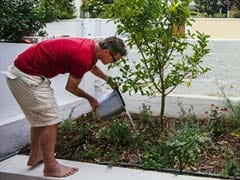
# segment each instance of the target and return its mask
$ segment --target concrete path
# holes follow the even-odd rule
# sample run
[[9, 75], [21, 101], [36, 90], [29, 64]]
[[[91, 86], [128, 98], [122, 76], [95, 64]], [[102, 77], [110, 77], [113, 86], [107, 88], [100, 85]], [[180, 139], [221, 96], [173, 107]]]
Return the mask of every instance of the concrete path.
[[63, 180], [218, 180], [215, 178], [207, 178], [190, 176], [182, 175], [176, 175], [168, 173], [157, 172], [151, 171], [147, 171], [125, 168], [117, 167], [109, 168], [104, 165], [98, 165], [89, 163], [75, 162], [77, 161], [58, 160], [65, 164], [70, 166], [79, 167], [80, 171], [76, 174], [65, 178], [48, 178], [44, 177], [42, 172], [43, 168], [43, 164], [38, 166], [31, 170], [26, 164], [28, 156], [22, 155], [17, 155], [1, 162], [0, 163], [0, 180], [36, 180], [51, 179], [55, 180], [59, 179]]

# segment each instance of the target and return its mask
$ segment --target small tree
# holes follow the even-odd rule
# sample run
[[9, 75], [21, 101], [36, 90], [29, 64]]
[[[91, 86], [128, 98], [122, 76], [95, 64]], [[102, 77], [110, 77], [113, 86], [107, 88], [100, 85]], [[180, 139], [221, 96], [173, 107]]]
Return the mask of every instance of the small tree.
[[[136, 46], [141, 56], [141, 60], [131, 64], [125, 60], [120, 61], [119, 63], [122, 74], [121, 78], [115, 76], [115, 80], [122, 84], [123, 92], [139, 92], [143, 95], [153, 96], [159, 93], [161, 94], [161, 99], [160, 120], [162, 129], [164, 130], [165, 124], [164, 116], [165, 108], [165, 98], [180, 84], [186, 81], [189, 86], [191, 81], [191, 80], [208, 71], [209, 69], [202, 66], [202, 58], [210, 51], [207, 47], [207, 40], [208, 36], [198, 32], [196, 35], [189, 32], [187, 34], [178, 32], [185, 23], [190, 26], [191, 24], [190, 14], [188, 6], [189, 6], [190, 0], [178, 1], [180, 0], [150, 0], [116, 0], [113, 5], [109, 8], [107, 13], [113, 18], [118, 25], [118, 33], [126, 37], [126, 41], [130, 47]], [[190, 37], [197, 40], [196, 41], [187, 39]]]

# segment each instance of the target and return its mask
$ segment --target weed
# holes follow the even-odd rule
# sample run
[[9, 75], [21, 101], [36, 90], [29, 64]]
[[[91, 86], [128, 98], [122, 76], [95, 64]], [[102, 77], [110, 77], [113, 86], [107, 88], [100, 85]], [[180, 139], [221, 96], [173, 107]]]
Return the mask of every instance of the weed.
[[224, 164], [223, 162], [223, 168], [221, 174], [224, 177], [232, 177], [239, 176], [240, 174], [240, 168], [237, 163], [235, 159], [231, 159], [227, 160]]
[[178, 168], [179, 166], [180, 172], [185, 168], [195, 164], [196, 163], [198, 159], [199, 153], [205, 151], [211, 143], [210, 133], [205, 129], [202, 127], [194, 114], [187, 114], [189, 115], [183, 117], [180, 120], [179, 128], [176, 131], [168, 140], [167, 143], [171, 148], [172, 153], [175, 158], [175, 161]]
[[172, 155], [171, 154], [171, 147], [169, 146], [165, 143], [160, 142], [156, 144], [156, 145], [146, 152], [142, 158], [142, 163], [144, 168], [147, 169], [159, 170], [162, 168], [173, 168], [174, 166], [174, 160]]
[[209, 131], [211, 132], [213, 137], [218, 137], [225, 132], [225, 126], [227, 119], [226, 119], [224, 114], [225, 110], [224, 109], [220, 109], [219, 107], [212, 105], [211, 107], [210, 118], [208, 124]]
[[233, 114], [232, 118], [234, 127], [235, 129], [239, 129], [240, 127], [240, 103], [238, 103], [234, 105], [231, 100], [227, 97], [224, 91], [223, 87], [221, 87], [219, 86], [220, 89], [222, 94], [226, 101], [226, 103], [228, 107], [232, 112]]
[[100, 129], [97, 134], [97, 138], [101, 140], [105, 140], [109, 143], [115, 147], [127, 146], [133, 144], [134, 140], [134, 134], [128, 124], [123, 121], [123, 120], [118, 119], [114, 121], [114, 122], [107, 126]]
[[101, 156], [101, 151], [96, 150], [95, 146], [93, 145], [85, 145], [84, 147], [84, 151], [82, 153], [82, 157], [86, 159], [91, 159], [93, 160], [98, 157]]
[[142, 108], [140, 108], [139, 115], [139, 119], [143, 121], [147, 121], [151, 120], [152, 114], [151, 107], [149, 104], [147, 107], [147, 105], [143, 103], [142, 106]]
[[67, 132], [71, 129], [72, 129], [74, 125], [73, 124], [72, 120], [68, 119], [66, 120], [64, 120], [60, 125], [59, 131], [62, 132]]
[[222, 149], [221, 156], [222, 162], [223, 160], [222, 167], [222, 171], [219, 173], [224, 177], [235, 176], [239, 176], [240, 174], [240, 169], [239, 165], [238, 165], [232, 149], [228, 147], [224, 147], [226, 148]]

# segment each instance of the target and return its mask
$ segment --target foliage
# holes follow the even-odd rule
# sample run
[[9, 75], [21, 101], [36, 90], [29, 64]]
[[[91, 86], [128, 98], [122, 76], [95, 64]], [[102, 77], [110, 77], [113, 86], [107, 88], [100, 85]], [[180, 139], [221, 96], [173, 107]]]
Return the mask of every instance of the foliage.
[[215, 13], [213, 16], [213, 18], [226, 18], [227, 16], [227, 14], [221, 13]]
[[105, 140], [106, 141], [115, 147], [127, 146], [133, 144], [134, 140], [134, 134], [131, 130], [129, 126], [123, 121], [120, 119], [118, 119], [114, 121], [114, 122], [107, 126], [100, 129], [97, 135], [97, 138], [101, 140]]
[[222, 164], [222, 168], [221, 175], [224, 177], [228, 177], [239, 176], [240, 174], [240, 167], [237, 162], [233, 152], [231, 149], [225, 149], [225, 150], [222, 155], [222, 157], [224, 161]]
[[88, 145], [84, 146], [84, 151], [82, 152], [81, 153], [83, 157], [83, 158], [90, 159], [88, 160], [94, 159], [102, 155], [100, 151], [97, 151], [93, 145]]
[[68, 133], [73, 134], [78, 134], [83, 137], [89, 135], [92, 131], [93, 125], [89, 122], [85, 122], [78, 120], [79, 121], [68, 119], [66, 120], [62, 123], [60, 125], [59, 132], [61, 133], [70, 134]]
[[[240, 8], [240, 0], [192, 0], [194, 1], [196, 10], [200, 13], [200, 16], [205, 17], [212, 17], [223, 18], [227, 16], [227, 9], [235, 9], [239, 10]], [[109, 17], [107, 13], [104, 13], [107, 7], [113, 3], [114, 3], [114, 0], [84, 0], [81, 9], [90, 13], [90, 17], [92, 18], [103, 17], [107, 18]], [[237, 16], [237, 12], [235, 17], [235, 15], [232, 17], [238, 18]], [[196, 15], [195, 13], [193, 14], [191, 12], [191, 15]]]
[[143, 103], [142, 106], [142, 107], [139, 112], [139, 119], [143, 121], [149, 121], [151, 119], [152, 115], [152, 113], [150, 105], [148, 107], [147, 105]]
[[231, 111], [233, 113], [232, 117], [233, 123], [236, 129], [240, 129], [240, 103], [234, 104], [232, 102], [226, 95], [224, 91], [223, 87], [221, 87], [219, 86], [221, 92], [226, 101], [226, 103], [228, 107]]
[[44, 15], [42, 11], [39, 11], [38, 7], [39, 3], [39, 0], [2, 0], [0, 4], [0, 40], [10, 41], [14, 41], [19, 40], [22, 36], [29, 35], [36, 32], [37, 31], [45, 26], [45, 20], [43, 17]]
[[240, 8], [240, 0], [194, 0], [196, 8], [201, 14], [205, 14], [206, 16], [204, 17], [226, 17], [227, 15], [227, 11], [230, 10], [235, 9], [239, 10]]
[[207, 129], [202, 126], [200, 122], [195, 115], [190, 113], [185, 113], [187, 114], [183, 114], [180, 120], [180, 124], [173, 135], [170, 136], [167, 140], [159, 142], [149, 150], [146, 152], [142, 159], [144, 168], [159, 170], [162, 168], [179, 168], [181, 173], [185, 168], [196, 165], [199, 155], [208, 150], [211, 143], [211, 138], [210, 134]]
[[0, 40], [9, 41], [18, 41], [24, 36], [33, 35], [37, 33], [40, 29], [44, 27], [46, 23], [60, 18], [70, 18], [74, 17], [73, 15], [74, 11], [73, 9], [72, 0], [57, 1], [53, 0], [1, 0], [0, 3]]
[[235, 11], [232, 16], [235, 18], [240, 18], [240, 11]]
[[[182, 113], [181, 117], [176, 125], [176, 130], [168, 134], [162, 132], [158, 126], [152, 126], [151, 121], [138, 121], [136, 114], [133, 114], [134, 120], [139, 128], [139, 134], [135, 137], [136, 134], [129, 133], [130, 128], [126, 123], [125, 115], [115, 117], [103, 120], [97, 119], [94, 114], [88, 114], [74, 120], [66, 120], [61, 124], [56, 148], [56, 154], [57, 158], [98, 163], [104, 163], [108, 162], [111, 165], [118, 163], [126, 165], [135, 165], [148, 169], [161, 170], [165, 168], [173, 168], [173, 171], [181, 169], [179, 171], [193, 169], [201, 173], [210, 173], [219, 174], [220, 170], [226, 177], [234, 175], [239, 177], [239, 139], [226, 133], [219, 137], [212, 138], [208, 126], [204, 119], [199, 120], [194, 114], [191, 109], [187, 112], [182, 109]], [[146, 127], [157, 128], [151, 131], [150, 128], [146, 131]]]
[[45, 21], [47, 22], [51, 22], [58, 19], [70, 19], [75, 17], [74, 13], [75, 13], [76, 10], [74, 4], [73, 5], [74, 1], [72, 0], [63, 0], [59, 1], [55, 0], [40, 0], [39, 7], [38, 5], [39, 11], [43, 11]]
[[[141, 56], [139, 62], [135, 59], [132, 63], [124, 59], [118, 63], [122, 76], [114, 79], [122, 85], [123, 92], [139, 92], [143, 95], [153, 96], [160, 93], [161, 94], [160, 119], [162, 128], [164, 128], [164, 124], [165, 98], [180, 84], [184, 82], [190, 85], [192, 79], [193, 79], [209, 70], [210, 69], [202, 66], [202, 58], [210, 52], [207, 46], [208, 41], [207, 40], [208, 36], [198, 32], [194, 34], [182, 32], [180, 30], [184, 29], [184, 24], [191, 25], [189, 6], [190, 0], [180, 1], [173, 0], [169, 1], [164, 1], [154, 0], [150, 1], [128, 0], [116, 0], [106, 13], [114, 19], [118, 26], [118, 33], [126, 38], [126, 41], [130, 48], [136, 47]], [[187, 39], [190, 37], [196, 41]]]
[[[215, 15], [213, 14], [219, 13], [221, 8], [221, 4], [220, 3], [216, 3], [216, 0], [194, 0], [196, 8], [199, 12], [200, 13], [207, 13], [205, 14], [209, 17], [213, 17]], [[226, 15], [226, 12], [225, 13]]]
[[208, 125], [209, 125], [208, 127], [210, 132], [212, 133], [213, 137], [218, 137], [223, 134], [226, 130], [225, 127], [225, 123], [228, 123], [225, 121], [227, 121], [224, 113], [226, 112], [226, 108], [222, 109], [218, 108], [220, 107], [214, 106], [212, 105], [210, 116], [209, 122]]
[[114, 0], [86, 0], [84, 1], [83, 2], [83, 3], [81, 7], [82, 10], [85, 11], [89, 12], [91, 18], [94, 18], [101, 17], [104, 12], [106, 7], [111, 4], [112, 4]]
[[111, 156], [110, 164], [109, 165], [111, 166], [115, 164], [119, 161], [121, 150], [122, 152], [123, 147], [132, 146], [135, 144], [135, 136], [128, 125], [121, 119], [116, 119], [110, 124], [100, 129], [99, 130], [96, 136], [98, 140], [104, 144], [106, 144], [108, 147], [110, 144], [110, 149], [109, 156]]
[[211, 143], [210, 133], [204, 128], [201, 125], [199, 121], [194, 114], [187, 114], [189, 115], [185, 117], [180, 120], [180, 125], [174, 135], [169, 138], [167, 142], [167, 143], [172, 149], [172, 154], [174, 154], [175, 160], [181, 172], [184, 168], [185, 168], [195, 164], [197, 162], [200, 152], [204, 152]]
[[143, 168], [147, 169], [160, 170], [163, 168], [174, 168], [175, 163], [174, 162], [174, 157], [171, 153], [172, 148], [165, 143], [159, 142], [155, 145], [155, 146], [145, 153], [142, 159]]
[[237, 163], [236, 160], [232, 159], [229, 160], [223, 164], [223, 169], [221, 173], [224, 177], [240, 176], [240, 168]]

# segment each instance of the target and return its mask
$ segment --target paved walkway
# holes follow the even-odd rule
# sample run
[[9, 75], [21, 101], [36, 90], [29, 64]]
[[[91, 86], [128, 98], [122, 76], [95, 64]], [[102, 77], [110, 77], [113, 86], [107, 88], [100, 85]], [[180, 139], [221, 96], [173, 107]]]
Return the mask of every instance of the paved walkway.
[[77, 161], [58, 160], [67, 165], [77, 167], [80, 169], [78, 173], [74, 175], [64, 178], [48, 178], [44, 177], [42, 172], [43, 168], [43, 164], [40, 165], [32, 169], [26, 166], [26, 161], [27, 163], [28, 156], [22, 155], [17, 155], [1, 162], [0, 163], [0, 180], [34, 180], [53, 179], [58, 180], [56, 179], [73, 180], [218, 180], [215, 178], [207, 178], [190, 176], [182, 175], [176, 175], [168, 173], [157, 172], [151, 171], [147, 171], [125, 168], [117, 167], [109, 168], [104, 165], [98, 165], [89, 163], [75, 162]]

